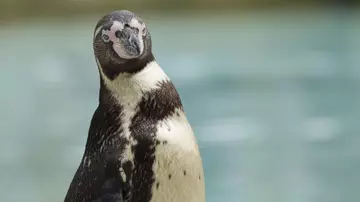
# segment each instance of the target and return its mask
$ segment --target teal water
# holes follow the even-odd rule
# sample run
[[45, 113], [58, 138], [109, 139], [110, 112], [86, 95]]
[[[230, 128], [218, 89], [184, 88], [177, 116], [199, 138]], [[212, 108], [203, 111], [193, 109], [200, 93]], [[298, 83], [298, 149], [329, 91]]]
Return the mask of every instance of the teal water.
[[[189, 119], [194, 128], [203, 155], [208, 202], [360, 202], [360, 127], [358, 121], [360, 117], [360, 25], [359, 15], [344, 13], [319, 13], [293, 14], [289, 13], [256, 13], [192, 18], [182, 16], [167, 18], [160, 16], [149, 16], [148, 25], [153, 37], [154, 50], [157, 60], [176, 85], [180, 93]], [[94, 24], [97, 18], [69, 21], [21, 22], [0, 29], [0, 88], [1, 92], [0, 119], [0, 194], [4, 202], [17, 202], [21, 201], [36, 202], [62, 201], [82, 155], [90, 119], [97, 105], [98, 75], [93, 56], [91, 43]]]

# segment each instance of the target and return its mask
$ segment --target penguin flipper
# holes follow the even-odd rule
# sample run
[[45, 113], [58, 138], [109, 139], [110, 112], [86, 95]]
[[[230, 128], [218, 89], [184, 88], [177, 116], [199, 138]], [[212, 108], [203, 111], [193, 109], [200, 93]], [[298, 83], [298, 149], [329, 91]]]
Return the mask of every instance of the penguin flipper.
[[114, 179], [108, 179], [104, 184], [99, 197], [95, 200], [92, 202], [124, 202], [124, 193], [125, 195], [123, 188], [121, 179], [117, 179], [112, 178]]
[[100, 198], [94, 201], [95, 202], [124, 202], [123, 198], [121, 194], [107, 194], [100, 197]]
[[120, 163], [116, 160], [111, 160], [113, 161], [109, 161], [106, 165], [105, 176], [106, 174], [106, 179], [104, 182], [98, 198], [92, 202], [122, 202], [126, 201], [129, 195], [125, 187], [126, 187], [125, 183], [119, 173]]

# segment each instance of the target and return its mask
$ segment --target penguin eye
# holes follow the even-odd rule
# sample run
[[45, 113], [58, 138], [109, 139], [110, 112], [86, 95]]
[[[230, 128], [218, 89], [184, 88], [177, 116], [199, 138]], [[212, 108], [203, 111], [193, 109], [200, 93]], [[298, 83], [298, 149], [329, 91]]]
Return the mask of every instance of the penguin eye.
[[146, 29], [145, 26], [142, 30], [142, 33], [144, 37], [146, 34]]
[[118, 29], [115, 33], [115, 35], [118, 39], [119, 38], [121, 37], [121, 33]]
[[102, 34], [102, 38], [104, 42], [109, 42], [109, 36], [106, 34]]

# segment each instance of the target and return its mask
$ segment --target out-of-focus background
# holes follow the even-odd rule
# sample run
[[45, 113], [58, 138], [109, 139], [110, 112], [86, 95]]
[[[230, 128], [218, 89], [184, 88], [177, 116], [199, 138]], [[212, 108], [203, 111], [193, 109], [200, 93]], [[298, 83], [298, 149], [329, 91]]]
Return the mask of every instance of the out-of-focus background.
[[82, 156], [90, 120], [97, 105], [99, 79], [92, 51], [92, 36], [94, 27], [98, 19], [111, 10], [128, 9], [140, 14], [147, 24], [152, 34], [154, 52], [158, 61], [176, 85], [181, 95], [189, 119], [195, 130], [203, 156], [208, 202], [360, 202], [360, 18], [359, 1], [353, 0], [185, 0], [150, 0], [146, 1], [134, 0], [0, 0], [0, 7], [0, 138], [0, 193], [2, 202], [61, 202]]

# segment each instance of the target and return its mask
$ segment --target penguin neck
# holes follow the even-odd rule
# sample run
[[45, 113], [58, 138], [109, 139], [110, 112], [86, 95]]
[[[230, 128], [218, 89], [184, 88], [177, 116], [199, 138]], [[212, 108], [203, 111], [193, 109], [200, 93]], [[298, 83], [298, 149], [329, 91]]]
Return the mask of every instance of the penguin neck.
[[108, 78], [101, 67], [99, 68], [100, 72], [101, 83], [100, 88], [100, 95], [99, 99], [100, 105], [119, 104], [123, 107], [131, 106], [136, 104], [142, 96], [148, 92], [161, 88], [161, 83], [171, 82], [169, 78], [161, 68], [155, 60], [148, 62], [139, 72], [133, 73], [123, 73], [119, 74], [113, 79]]
[[[150, 62], [155, 61], [155, 59], [151, 51], [150, 51], [145, 54], [139, 58], [130, 59], [125, 61], [126, 62], [118, 63], [112, 60], [105, 60], [106, 62], [105, 63], [101, 63], [102, 68], [101, 69], [103, 75], [101, 76], [106, 76], [107, 79], [113, 80], [117, 78], [120, 74], [135, 74], [138, 72], [142, 71]], [[97, 59], [98, 65], [99, 66], [101, 65]]]

